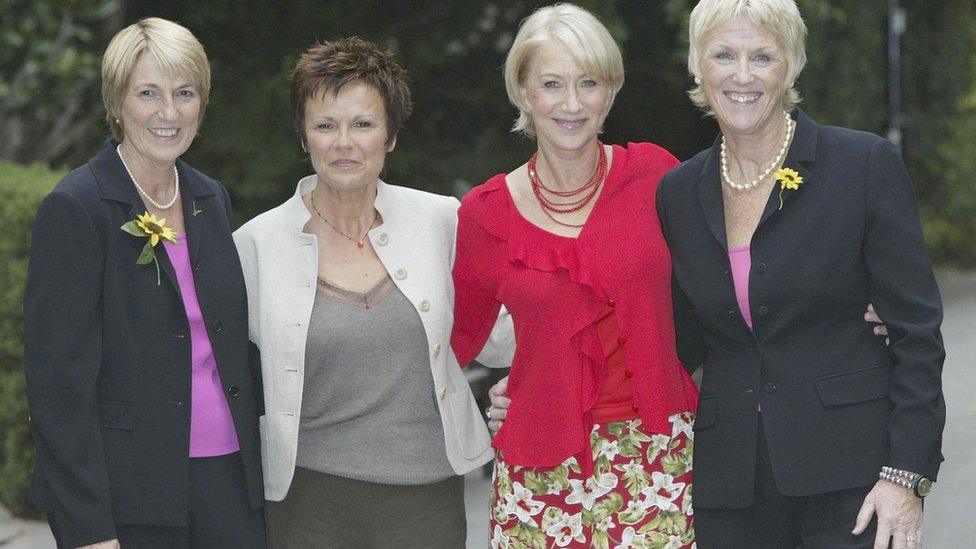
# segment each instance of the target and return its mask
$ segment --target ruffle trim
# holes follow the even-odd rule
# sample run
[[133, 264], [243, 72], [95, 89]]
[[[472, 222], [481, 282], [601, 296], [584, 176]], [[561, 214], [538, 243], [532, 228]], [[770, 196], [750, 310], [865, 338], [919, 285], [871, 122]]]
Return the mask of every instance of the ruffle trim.
[[[585, 288], [588, 298], [569, 314], [575, 320], [569, 342], [584, 357], [582, 377], [583, 386], [591, 388], [590, 394], [582, 394], [581, 409], [587, 434], [592, 425], [589, 411], [597, 401], [601, 384], [607, 373], [606, 361], [597, 329], [597, 322], [606, 308], [606, 296], [599, 279], [583, 258], [579, 239], [563, 237], [548, 232], [525, 219], [514, 204], [502, 173], [475, 190], [475, 197], [481, 204], [478, 224], [490, 235], [506, 244], [506, 257], [509, 264], [543, 272], [563, 272], [571, 282]], [[582, 459], [581, 465], [585, 471], [592, 468], [588, 437], [583, 437], [582, 447], [572, 449], [562, 459], [572, 454]]]

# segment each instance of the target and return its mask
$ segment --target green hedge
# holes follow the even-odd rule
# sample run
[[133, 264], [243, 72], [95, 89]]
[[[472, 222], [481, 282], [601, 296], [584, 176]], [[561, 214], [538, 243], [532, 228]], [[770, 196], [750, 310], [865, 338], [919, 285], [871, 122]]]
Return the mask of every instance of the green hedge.
[[27, 271], [27, 262], [31, 230], [36, 210], [41, 200], [63, 175], [64, 171], [53, 171], [41, 165], [25, 166], [0, 161], [0, 287], [0, 502], [17, 516], [32, 516], [38, 512], [28, 503], [27, 494], [30, 472], [33, 465], [34, 449], [30, 436], [25, 382], [23, 372], [23, 297]]

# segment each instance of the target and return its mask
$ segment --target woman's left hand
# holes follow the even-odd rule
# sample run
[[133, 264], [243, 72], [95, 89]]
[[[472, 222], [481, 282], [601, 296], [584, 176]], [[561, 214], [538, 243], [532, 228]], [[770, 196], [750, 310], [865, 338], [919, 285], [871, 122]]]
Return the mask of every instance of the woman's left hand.
[[853, 534], [858, 535], [865, 531], [873, 515], [877, 514], [877, 531], [873, 549], [887, 549], [891, 538], [891, 549], [916, 549], [922, 547], [922, 499], [917, 497], [911, 490], [880, 479], [866, 497], [857, 518]]
[[887, 337], [888, 335], [887, 327], [879, 317], [876, 312], [872, 304], [869, 303], [863, 319], [867, 322], [879, 324], [873, 328], [873, 334], [886, 336], [885, 341], [885, 345], [890, 345], [890, 339]]
[[507, 390], [508, 376], [505, 376], [489, 389], [489, 397], [491, 404], [486, 411], [488, 422], [488, 427], [493, 437], [497, 433], [501, 426], [507, 416], [508, 409], [511, 403], [511, 399], [506, 396]]

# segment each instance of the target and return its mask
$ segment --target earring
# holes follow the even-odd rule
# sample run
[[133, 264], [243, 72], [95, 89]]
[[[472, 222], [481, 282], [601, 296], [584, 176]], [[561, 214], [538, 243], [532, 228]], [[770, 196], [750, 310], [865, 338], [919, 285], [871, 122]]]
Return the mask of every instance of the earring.
[[302, 142], [300, 142], [303, 152], [307, 154], [308, 152], [305, 144], [303, 140]]
[[700, 78], [701, 77], [695, 76], [694, 79], [695, 84], [697, 85], [701, 85], [702, 83], [702, 82]]

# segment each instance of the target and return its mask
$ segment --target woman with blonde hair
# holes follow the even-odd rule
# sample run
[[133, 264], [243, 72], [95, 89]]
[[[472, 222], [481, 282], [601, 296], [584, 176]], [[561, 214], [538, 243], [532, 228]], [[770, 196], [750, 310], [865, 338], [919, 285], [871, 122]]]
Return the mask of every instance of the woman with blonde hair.
[[[821, 125], [799, 110], [795, 81], [805, 65], [805, 26], [794, 0], [701, 0], [691, 13], [688, 68], [696, 83], [690, 94], [694, 103], [715, 118], [721, 132], [714, 144], [666, 175], [658, 191], [657, 206], [671, 252], [676, 283], [674, 297], [700, 331], [705, 357], [695, 433], [695, 514], [699, 548], [875, 547], [914, 548], [921, 546], [922, 508], [943, 459], [940, 449], [946, 410], [940, 378], [945, 353], [940, 332], [941, 303], [919, 222], [911, 180], [897, 149], [890, 142], [869, 133]], [[889, 332], [891, 344], [888, 348], [861, 319], [867, 303], [873, 303]]]
[[55, 538], [60, 548], [264, 547], [263, 496], [257, 420], [262, 404], [259, 363], [248, 347], [246, 295], [239, 261], [231, 236], [230, 201], [225, 188], [179, 159], [195, 139], [210, 95], [210, 66], [202, 46], [187, 29], [170, 21], [148, 17], [121, 30], [108, 45], [102, 62], [102, 93], [112, 137], [97, 156], [65, 177], [39, 207], [33, 234], [24, 307], [27, 387], [37, 459], [31, 493], [35, 505], [47, 514]]
[[672, 316], [670, 260], [654, 207], [655, 190], [662, 176], [679, 162], [655, 144], [603, 145], [598, 137], [624, 77], [621, 53], [606, 28], [591, 13], [567, 3], [537, 10], [522, 23], [506, 60], [505, 77], [509, 98], [520, 112], [514, 129], [536, 139], [537, 150], [526, 163], [473, 189], [463, 200], [458, 216], [458, 247], [454, 273], [456, 295], [453, 346], [462, 365], [473, 359], [488, 337], [499, 308], [504, 304], [514, 320], [517, 345], [507, 390], [513, 404], [493, 444], [497, 451], [490, 512], [492, 546], [573, 547], [643, 546], [692, 547], [694, 539], [691, 493], [692, 419], [698, 391], [677, 356]]

